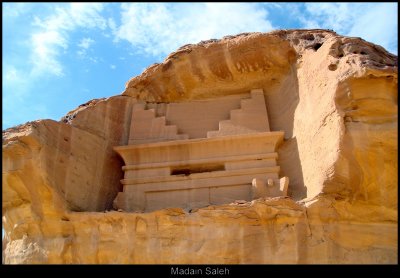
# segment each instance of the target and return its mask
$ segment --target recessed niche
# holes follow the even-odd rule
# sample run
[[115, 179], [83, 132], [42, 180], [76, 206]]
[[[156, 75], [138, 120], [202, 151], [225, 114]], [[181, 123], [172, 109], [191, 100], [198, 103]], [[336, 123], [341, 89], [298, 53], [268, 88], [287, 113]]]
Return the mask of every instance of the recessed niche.
[[208, 165], [194, 165], [182, 166], [171, 169], [171, 175], [184, 175], [186, 176], [197, 173], [201, 173], [219, 171], [224, 171], [226, 167], [222, 164], [210, 164]]

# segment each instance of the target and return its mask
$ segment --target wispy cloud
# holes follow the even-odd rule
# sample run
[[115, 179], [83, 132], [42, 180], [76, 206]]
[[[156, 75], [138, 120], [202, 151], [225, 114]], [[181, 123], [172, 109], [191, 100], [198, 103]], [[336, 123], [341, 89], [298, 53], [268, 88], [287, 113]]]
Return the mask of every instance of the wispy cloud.
[[317, 28], [332, 29], [342, 35], [362, 37], [364, 39], [383, 46], [389, 51], [397, 54], [397, 48], [398, 26], [397, 22], [398, 16], [398, 3], [305, 3], [305, 11], [297, 10], [297, 16], [302, 23], [304, 28]]
[[79, 47], [84, 49], [88, 49], [94, 42], [94, 40], [90, 38], [85, 38], [81, 40], [78, 44]]
[[[64, 75], [63, 55], [67, 53], [69, 46], [76, 43], [71, 40], [71, 33], [77, 30], [82, 31], [95, 28], [103, 30], [107, 27], [106, 20], [100, 15], [104, 4], [81, 3], [61, 4], [31, 4], [7, 3], [4, 7], [6, 16], [2, 21], [7, 23], [8, 40], [6, 44], [7, 54], [3, 56], [3, 88], [4, 114], [3, 123], [7, 126], [33, 119], [40, 117], [50, 117], [54, 111], [45, 104], [37, 102], [38, 97], [34, 97], [40, 92], [35, 91], [39, 83], [43, 84], [48, 77], [59, 77]], [[82, 41], [82, 48], [89, 47], [92, 41]], [[47, 92], [41, 92], [39, 96], [43, 98]], [[31, 21], [25, 19], [29, 17], [34, 19]], [[13, 36], [16, 32], [19, 36]]]
[[[57, 94], [63, 94], [67, 91], [81, 92], [79, 88], [80, 84], [70, 84], [78, 72], [83, 72], [82, 80], [88, 80], [105, 68], [111, 73], [116, 73], [127, 64], [132, 62], [133, 55], [146, 53], [154, 57], [135, 57], [134, 70], [140, 69], [146, 64], [161, 58], [185, 44], [245, 32], [265, 32], [281, 28], [319, 28], [332, 29], [343, 35], [360, 37], [384, 47], [393, 53], [397, 53], [398, 19], [398, 3], [281, 3], [131, 3], [115, 4], [93, 3], [64, 3], [60, 4], [3, 3], [3, 29], [4, 33], [3, 54], [3, 79], [4, 123], [12, 124], [33, 119], [47, 115], [51, 116], [57, 109], [50, 103], [50, 99], [57, 101]], [[57, 90], [46, 90], [57, 84]], [[130, 49], [125, 49], [125, 43], [131, 45]], [[84, 57], [85, 61], [71, 60]], [[70, 72], [68, 66], [75, 67]], [[74, 70], [82, 66], [82, 71]], [[67, 74], [69, 78], [59, 78]], [[118, 41], [123, 43], [111, 45]], [[93, 88], [93, 92], [101, 92]]]
[[67, 49], [68, 46], [66, 38], [58, 32], [53, 30], [46, 30], [46, 31], [38, 33], [32, 35], [32, 46], [33, 48], [31, 57], [31, 61], [33, 65], [32, 72], [35, 75], [39, 75], [43, 73], [49, 73], [53, 74], [57, 76], [61, 76], [63, 72], [62, 67], [58, 59], [60, 49]]
[[[14, 103], [18, 102], [22, 100], [23, 100], [24, 94], [27, 90], [29, 88], [27, 82], [26, 78], [24, 78], [22, 73], [16, 68], [12, 65], [7, 65], [7, 64], [2, 66], [4, 71], [3, 74], [4, 78], [3, 89], [6, 90], [12, 90], [13, 92], [12, 99], [9, 99]], [[4, 101], [9, 100], [3, 98]]]
[[214, 38], [220, 38], [225, 35], [230, 35], [245, 32], [259, 31], [264, 32], [272, 30], [274, 26], [267, 20], [268, 12], [257, 4], [239, 3], [213, 3], [167, 4], [163, 3], [153, 4], [137, 3], [131, 4], [125, 3], [121, 5], [121, 24], [118, 26], [113, 20], [109, 20], [109, 25], [114, 31], [116, 41], [121, 40], [125, 40], [131, 43], [135, 47], [146, 53], [156, 56], [165, 55], [175, 50], [180, 46], [189, 43], [196, 43], [202, 40]]
[[[7, 128], [16, 124], [35, 119], [40, 115], [40, 118], [49, 118], [50, 114], [45, 103], [37, 103], [26, 105], [27, 100], [31, 100], [33, 96], [29, 94], [30, 92], [30, 88], [35, 85], [31, 83], [28, 79], [24, 77], [22, 73], [12, 65], [3, 65], [3, 93], [3, 128]], [[29, 109], [21, 109], [21, 107], [26, 107]]]
[[369, 9], [368, 9], [358, 18], [356, 22], [347, 33], [347, 35], [361, 37], [366, 40], [381, 45], [391, 52], [397, 55], [398, 51], [398, 3], [380, 3]]
[[6, 71], [4, 75], [5, 81], [12, 82], [14, 82], [18, 80], [18, 76], [17, 71], [14, 67], [11, 67], [7, 70], [9, 71]]
[[305, 23], [305, 28], [321, 28], [332, 29], [339, 33], [343, 33], [350, 28], [358, 14], [359, 10], [353, 8], [352, 4], [346, 3], [306, 3], [305, 6], [308, 16], [299, 18]]
[[116, 29], [116, 24], [114, 19], [112, 18], [108, 18], [107, 23], [108, 21], [108, 25], [112, 31], [115, 31]]
[[89, 38], [83, 38], [78, 44], [79, 50], [77, 52], [78, 55], [82, 57], [86, 56], [87, 51], [90, 47], [95, 41], [93, 39]]
[[3, 16], [8, 17], [16, 17], [20, 16], [25, 13], [30, 9], [30, 5], [27, 3], [4, 3], [2, 4], [3, 10]]
[[[63, 75], [63, 67], [58, 57], [69, 47], [69, 33], [77, 28], [95, 28], [106, 29], [106, 21], [100, 14], [103, 8], [103, 4], [99, 3], [72, 3], [65, 7], [57, 7], [55, 13], [43, 19], [35, 17], [34, 21], [34, 25], [39, 27], [39, 31], [32, 34], [31, 38], [33, 47], [32, 50], [31, 61], [33, 66], [32, 71], [35, 75], [48, 74], [59, 76]], [[90, 46], [91, 41], [83, 41], [83, 49]]]

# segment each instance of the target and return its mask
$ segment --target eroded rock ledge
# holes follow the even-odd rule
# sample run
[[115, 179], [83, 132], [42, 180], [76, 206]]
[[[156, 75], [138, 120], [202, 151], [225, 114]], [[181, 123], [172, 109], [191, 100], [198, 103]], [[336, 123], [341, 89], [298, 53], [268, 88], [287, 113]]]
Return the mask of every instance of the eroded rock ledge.
[[[162, 64], [151, 66], [140, 75], [131, 79], [122, 95], [90, 102], [72, 111], [60, 121], [46, 120], [32, 122], [3, 131], [3, 225], [7, 239], [3, 244], [5, 263], [397, 263], [397, 191], [398, 175], [397, 114], [398, 110], [397, 71], [397, 57], [378, 46], [358, 38], [343, 37], [326, 30], [285, 30], [268, 33], [250, 33], [184, 46], [168, 56]], [[111, 147], [127, 144], [133, 104], [140, 100], [151, 102], [179, 102], [239, 94], [258, 87], [264, 91], [271, 130], [285, 131], [285, 141], [278, 150], [282, 176], [290, 177], [289, 198], [259, 199], [251, 202], [213, 206], [189, 212], [181, 209], [168, 209], [142, 214], [111, 211], [113, 199], [121, 189], [122, 162]]]

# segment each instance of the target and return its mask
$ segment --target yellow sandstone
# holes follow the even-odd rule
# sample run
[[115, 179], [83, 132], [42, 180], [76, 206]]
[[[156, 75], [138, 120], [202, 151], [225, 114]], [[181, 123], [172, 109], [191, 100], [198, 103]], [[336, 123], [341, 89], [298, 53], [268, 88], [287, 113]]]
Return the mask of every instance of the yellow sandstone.
[[10, 264], [341, 264], [398, 264], [398, 128], [397, 58], [381, 47], [357, 38], [340, 36], [331, 31], [317, 30], [285, 30], [268, 33], [248, 33], [181, 47], [162, 63], [153, 65], [127, 83], [125, 91], [119, 96], [91, 101], [68, 113], [61, 121], [41, 120], [3, 130], [3, 226], [5, 234], [3, 241], [3, 263]]

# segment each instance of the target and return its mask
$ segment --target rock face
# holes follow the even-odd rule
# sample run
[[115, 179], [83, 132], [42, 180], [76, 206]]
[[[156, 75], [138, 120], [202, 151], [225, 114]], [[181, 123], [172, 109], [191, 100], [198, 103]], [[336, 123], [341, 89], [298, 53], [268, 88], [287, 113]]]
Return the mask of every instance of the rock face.
[[[232, 97], [221, 97], [217, 99], [176, 103], [165, 103], [149, 109], [152, 105], [141, 103], [134, 104], [131, 121], [131, 127], [128, 145], [114, 147], [115, 151], [123, 158], [125, 165], [121, 168], [124, 172], [123, 188], [114, 201], [114, 208], [132, 212], [148, 212], [164, 208], [179, 207], [188, 210], [214, 205], [225, 204], [240, 200], [248, 201], [258, 198], [287, 196], [288, 181], [280, 186], [278, 156], [276, 150], [283, 141], [284, 131], [270, 131], [263, 90], [253, 89], [248, 95]], [[257, 179], [253, 185], [253, 179]], [[288, 180], [287, 176], [282, 178]]]
[[[71, 112], [59, 122], [48, 120], [32, 122], [3, 131], [3, 225], [6, 238], [3, 242], [4, 263], [250, 263], [254, 264], [285, 263], [382, 263], [396, 264], [398, 260], [397, 218], [398, 146], [397, 115], [398, 111], [397, 70], [397, 57], [378, 46], [358, 38], [343, 37], [327, 30], [292, 30], [267, 33], [249, 33], [182, 47], [167, 57], [163, 63], [151, 66], [139, 76], [129, 81], [122, 95], [90, 102]], [[109, 211], [118, 192], [122, 191], [123, 162], [112, 147], [128, 144], [133, 105], [141, 101], [152, 103], [179, 103], [238, 95], [256, 88], [263, 89], [268, 115], [270, 131], [284, 131], [284, 139], [277, 151], [280, 176], [289, 177], [288, 197], [267, 198], [208, 207], [187, 211], [180, 208], [163, 209], [148, 213]]]

